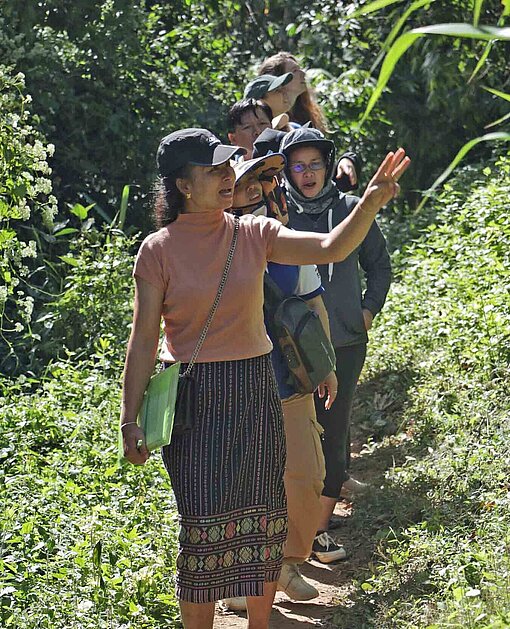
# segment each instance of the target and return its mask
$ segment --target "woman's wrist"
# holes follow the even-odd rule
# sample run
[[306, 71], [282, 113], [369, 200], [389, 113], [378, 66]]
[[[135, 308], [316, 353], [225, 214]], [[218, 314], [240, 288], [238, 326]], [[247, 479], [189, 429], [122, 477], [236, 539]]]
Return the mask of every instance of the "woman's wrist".
[[380, 208], [378, 207], [376, 208], [370, 207], [370, 203], [365, 199], [361, 198], [358, 203], [358, 207], [361, 213], [365, 214], [369, 214], [373, 216], [374, 217], [376, 216]]
[[121, 422], [120, 427], [121, 431], [125, 426], [133, 425], [137, 425], [138, 427], [138, 422], [136, 421], [123, 421], [125, 422]]

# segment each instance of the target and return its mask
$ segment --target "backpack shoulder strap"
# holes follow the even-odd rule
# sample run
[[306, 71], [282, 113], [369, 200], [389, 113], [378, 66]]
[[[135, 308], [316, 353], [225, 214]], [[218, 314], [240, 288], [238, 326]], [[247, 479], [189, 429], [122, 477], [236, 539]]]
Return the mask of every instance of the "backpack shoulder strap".
[[267, 270], [264, 274], [264, 307], [272, 317], [279, 306], [285, 298], [284, 294], [274, 280], [270, 276]]

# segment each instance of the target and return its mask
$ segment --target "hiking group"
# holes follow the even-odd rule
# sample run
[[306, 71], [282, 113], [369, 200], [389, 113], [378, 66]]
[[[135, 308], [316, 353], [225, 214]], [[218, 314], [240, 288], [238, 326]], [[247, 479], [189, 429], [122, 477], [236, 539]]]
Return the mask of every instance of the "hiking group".
[[[398, 180], [411, 162], [402, 148], [387, 154], [360, 197], [345, 194], [358, 186], [360, 171], [358, 155], [348, 150], [337, 159], [334, 143], [327, 138], [323, 115], [307, 85], [304, 72], [290, 53], [279, 53], [263, 62], [257, 77], [246, 85], [243, 99], [232, 106], [228, 115], [228, 146], [206, 129], [179, 129], [162, 138], [156, 155], [159, 177], [154, 212], [157, 230], [143, 241], [134, 264], [135, 294], [133, 323], [125, 364], [121, 420], [125, 455], [132, 464], [143, 464], [149, 456], [137, 418], [144, 392], [154, 368], [163, 319], [164, 331], [158, 359], [167, 365], [180, 360], [182, 372], [192, 360], [192, 428], [176, 435], [161, 451], [178, 507], [180, 531], [175, 588], [185, 629], [205, 629], [213, 626], [216, 600], [233, 609], [247, 609], [249, 629], [267, 629], [276, 590], [284, 591], [292, 600], [311, 600], [319, 593], [301, 574], [299, 566], [311, 557], [325, 563], [346, 559], [347, 551], [330, 536], [331, 516], [343, 488], [355, 493], [366, 486], [349, 475], [351, 409], [355, 388], [365, 360], [368, 332], [387, 295], [391, 279], [390, 261], [383, 235], [374, 219], [380, 209], [399, 193]], [[282, 346], [276, 318], [277, 303], [295, 295], [304, 300], [330, 341], [333, 368], [312, 392], [301, 387], [293, 370], [293, 356]], [[214, 303], [216, 308], [208, 329], [204, 329]], [[359, 271], [363, 271], [367, 285], [363, 291]]]

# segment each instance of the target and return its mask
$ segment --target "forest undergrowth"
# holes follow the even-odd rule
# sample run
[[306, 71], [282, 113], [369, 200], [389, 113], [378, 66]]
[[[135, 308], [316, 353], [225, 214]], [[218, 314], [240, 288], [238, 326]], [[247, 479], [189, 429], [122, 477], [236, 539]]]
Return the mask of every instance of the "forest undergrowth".
[[[410, 217], [382, 221], [392, 243], [396, 274], [388, 302], [372, 336], [369, 359], [360, 388], [358, 415], [363, 416], [364, 458], [388, 462], [381, 487], [360, 501], [352, 517], [356, 534], [374, 549], [371, 563], [359, 572], [351, 607], [339, 607], [335, 623], [343, 628], [450, 627], [502, 628], [510, 626], [510, 500], [508, 470], [510, 464], [509, 391], [510, 321], [509, 304], [510, 232], [506, 211], [510, 192], [510, 159], [502, 157], [482, 170], [466, 166], [430, 205], [432, 219], [412, 220], [422, 226], [410, 233]], [[73, 251], [74, 260], [63, 295], [53, 307], [52, 324], [57, 331], [61, 320], [73, 321], [76, 333], [59, 359], [49, 365], [42, 380], [24, 376], [0, 381], [0, 424], [3, 428], [0, 450], [0, 625], [18, 629], [71, 629], [179, 627], [178, 611], [173, 592], [178, 518], [171, 489], [158, 454], [143, 468], [117, 467], [117, 435], [122, 357], [129, 330], [131, 239], [105, 232], [97, 237], [92, 254], [89, 240]], [[99, 318], [96, 290], [108, 301], [108, 312]], [[120, 264], [113, 266], [104, 262], [113, 245]], [[81, 334], [90, 353], [79, 353]], [[86, 303], [76, 298], [87, 285]]]

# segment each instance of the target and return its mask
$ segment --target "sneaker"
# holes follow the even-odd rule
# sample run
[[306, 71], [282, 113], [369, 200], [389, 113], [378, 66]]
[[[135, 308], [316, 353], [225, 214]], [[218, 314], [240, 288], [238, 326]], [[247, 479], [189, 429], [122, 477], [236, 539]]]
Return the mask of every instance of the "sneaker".
[[316, 536], [312, 547], [312, 554], [322, 563], [330, 563], [339, 560], [345, 559], [347, 555], [345, 548], [341, 545], [336, 544], [329, 534], [325, 531]]
[[354, 478], [352, 476], [343, 482], [342, 488], [342, 492], [346, 492], [350, 494], [361, 494], [365, 492], [369, 489], [369, 485]]
[[246, 597], [234, 597], [230, 598], [222, 599], [223, 605], [228, 609], [232, 611], [247, 611], [247, 604]]
[[277, 591], [282, 591], [290, 598], [297, 601], [306, 601], [317, 597], [319, 594], [318, 590], [304, 579], [300, 572], [298, 565], [290, 563], [288, 564], [283, 564], [281, 574], [277, 586]]

